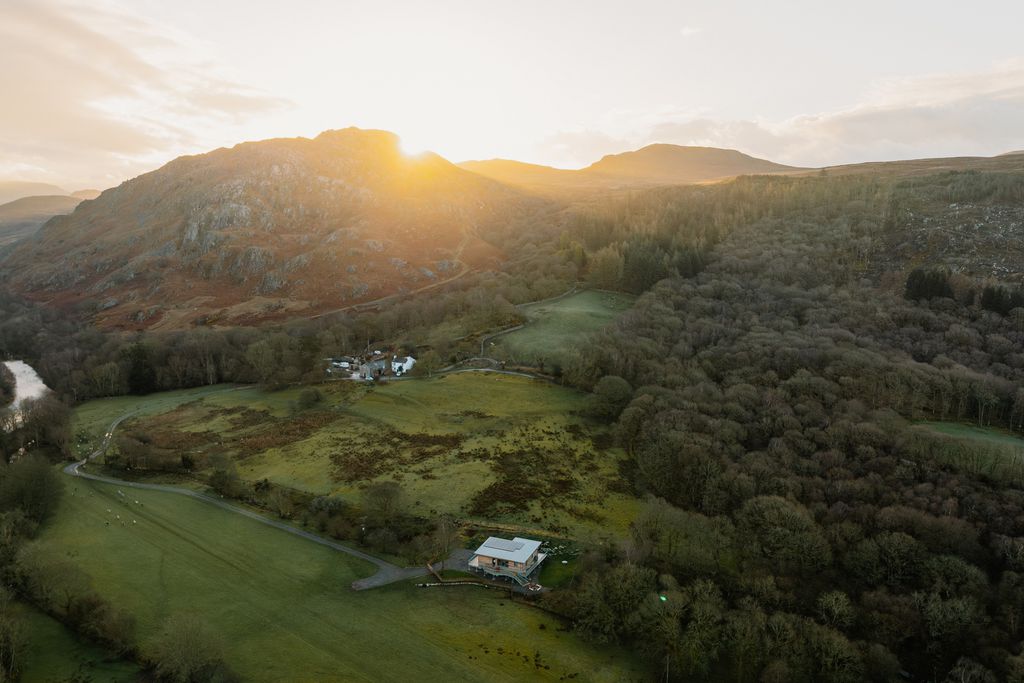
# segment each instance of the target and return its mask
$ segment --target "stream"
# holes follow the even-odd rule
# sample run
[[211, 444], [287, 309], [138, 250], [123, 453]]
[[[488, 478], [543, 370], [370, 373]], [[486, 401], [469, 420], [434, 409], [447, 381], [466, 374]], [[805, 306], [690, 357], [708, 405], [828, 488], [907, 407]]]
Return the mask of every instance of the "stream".
[[13, 373], [16, 381], [14, 400], [10, 407], [15, 410], [26, 400], [39, 398], [46, 394], [49, 390], [41, 378], [31, 366], [22, 361], [4, 361], [4, 365]]

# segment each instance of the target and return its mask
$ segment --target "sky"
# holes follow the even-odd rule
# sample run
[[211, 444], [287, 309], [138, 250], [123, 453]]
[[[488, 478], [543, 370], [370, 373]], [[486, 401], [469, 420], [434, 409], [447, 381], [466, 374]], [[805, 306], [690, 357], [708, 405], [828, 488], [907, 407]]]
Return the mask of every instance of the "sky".
[[992, 155], [1024, 148], [1024, 3], [1011, 0], [962, 2], [899, 0], [846, 2], [792, 1], [518, 0], [514, 2], [463, 1], [233, 0], [0, 0], [0, 178], [50, 182], [70, 190], [110, 187], [177, 157], [258, 138], [314, 136], [323, 130], [355, 126], [395, 131], [409, 152], [432, 150], [454, 161], [502, 157], [569, 168], [582, 167], [604, 156], [655, 142], [728, 147], [783, 163], [812, 167], [863, 161], [962, 155]]

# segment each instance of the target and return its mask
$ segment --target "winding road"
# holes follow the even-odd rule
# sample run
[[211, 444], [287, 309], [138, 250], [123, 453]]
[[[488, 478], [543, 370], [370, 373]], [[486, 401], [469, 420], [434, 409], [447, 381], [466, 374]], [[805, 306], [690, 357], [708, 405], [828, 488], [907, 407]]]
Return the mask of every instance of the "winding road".
[[[119, 425], [135, 413], [129, 412], [116, 419], [107, 430], [99, 447], [84, 459], [67, 465], [63, 471], [67, 475], [122, 487], [149, 490], [186, 496], [251, 519], [373, 564], [377, 567], [377, 573], [352, 583], [353, 590], [363, 590], [377, 587], [403, 580], [428, 575], [428, 567], [401, 567], [364, 552], [268, 517], [248, 509], [230, 503], [219, 497], [197, 491], [169, 485], [132, 482], [90, 473], [83, 469], [89, 462], [104, 454], [109, 446], [115, 430]], [[457, 550], [441, 566], [465, 561], [464, 552]]]

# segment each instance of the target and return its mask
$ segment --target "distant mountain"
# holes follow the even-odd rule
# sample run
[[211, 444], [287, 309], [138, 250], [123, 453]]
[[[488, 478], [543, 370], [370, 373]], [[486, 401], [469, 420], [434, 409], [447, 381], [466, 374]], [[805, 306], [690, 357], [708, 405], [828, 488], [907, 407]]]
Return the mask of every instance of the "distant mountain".
[[35, 196], [52, 196], [59, 195], [68, 196], [67, 191], [57, 186], [45, 183], [17, 181], [0, 181], [0, 204], [5, 204], [21, 198]]
[[25, 197], [0, 205], [0, 246], [6, 245], [33, 234], [52, 217], [70, 213], [82, 200], [75, 197], [58, 195], [56, 196], [41, 196]]
[[701, 183], [725, 179], [741, 175], [791, 173], [805, 170], [749, 156], [735, 150], [662, 144], [653, 144], [634, 151], [606, 156], [594, 164], [579, 170], [566, 170], [500, 159], [485, 161], [470, 161], [459, 164], [464, 168], [499, 181], [536, 190], [602, 189]]
[[78, 198], [84, 200], [91, 200], [96, 198], [101, 194], [101, 190], [89, 189], [83, 189], [71, 193], [70, 196]]
[[584, 169], [585, 173], [620, 179], [631, 179], [651, 184], [661, 184], [665, 183], [686, 184], [698, 183], [744, 175], [784, 173], [803, 170], [750, 156], [735, 150], [706, 147], [682, 146], [666, 144], [653, 144], [635, 151], [605, 156], [599, 161]]
[[246, 143], [200, 155], [182, 157], [80, 204], [72, 214], [53, 219], [32, 237], [17, 243], [0, 264], [0, 273], [16, 291], [58, 305], [84, 304], [92, 309], [99, 324], [109, 327], [182, 327], [201, 322], [243, 324], [278, 317], [313, 314], [440, 284], [501, 255], [477, 236], [477, 232], [536, 199], [463, 169], [432, 153], [410, 157], [400, 151], [397, 137], [384, 131], [349, 129], [326, 132], [315, 138], [277, 139]]

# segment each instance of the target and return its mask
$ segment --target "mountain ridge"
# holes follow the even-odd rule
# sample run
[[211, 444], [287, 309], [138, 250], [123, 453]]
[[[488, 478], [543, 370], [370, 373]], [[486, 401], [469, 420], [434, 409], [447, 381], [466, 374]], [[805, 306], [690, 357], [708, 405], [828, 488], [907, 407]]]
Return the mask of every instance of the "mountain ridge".
[[746, 174], [807, 175], [820, 173], [910, 175], [954, 170], [1020, 170], [1024, 155], [880, 162], [814, 169], [787, 166], [727, 149], [659, 144], [603, 157], [583, 169], [571, 170], [499, 159], [455, 164], [434, 153], [411, 155], [401, 152], [398, 135], [385, 131], [347, 128], [325, 131], [316, 136], [251, 141], [179, 158], [84, 201], [68, 196], [32, 198], [21, 203], [50, 202], [49, 211], [68, 214], [48, 218], [37, 212], [5, 238], [0, 230], [0, 279], [21, 295], [59, 307], [80, 308], [102, 327], [128, 329], [177, 329], [199, 324], [240, 325], [362, 307], [393, 297], [439, 287], [474, 270], [499, 268], [505, 254], [485, 238], [513, 233], [529, 212], [564, 208], [605, 194], [664, 186], [711, 183]]
[[792, 173], [809, 170], [804, 168], [789, 166], [754, 157], [732, 149], [655, 143], [636, 150], [606, 155], [599, 160], [581, 169], [562, 169], [504, 159], [460, 162], [461, 167], [505, 183], [533, 189], [546, 189], [604, 190], [676, 184], [695, 184], [719, 181], [742, 175]]

